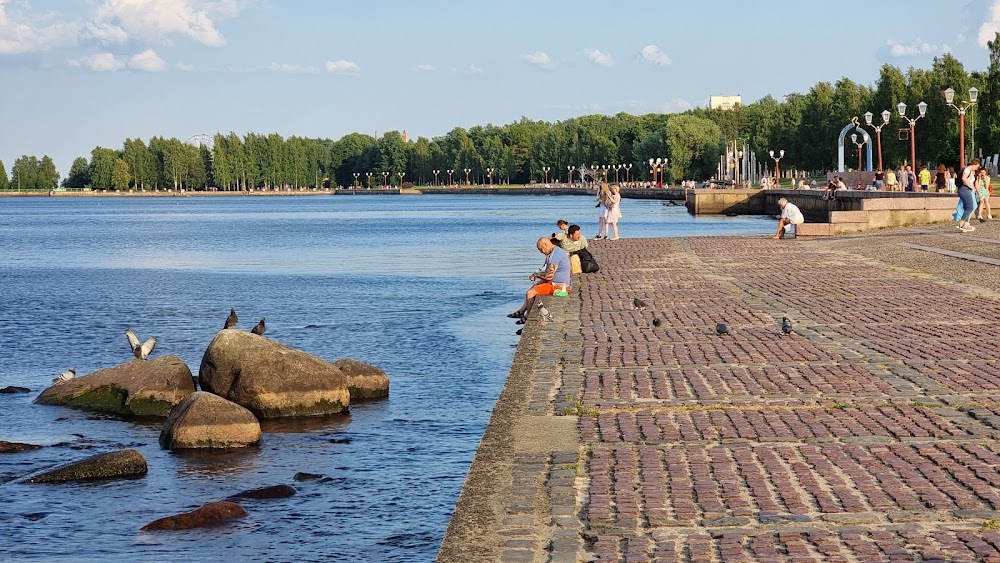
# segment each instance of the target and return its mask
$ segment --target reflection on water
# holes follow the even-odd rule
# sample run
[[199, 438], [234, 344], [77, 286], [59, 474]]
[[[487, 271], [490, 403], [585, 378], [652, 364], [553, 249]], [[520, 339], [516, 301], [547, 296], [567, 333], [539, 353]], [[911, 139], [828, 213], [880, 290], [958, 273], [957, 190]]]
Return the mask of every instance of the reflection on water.
[[[592, 197], [324, 197], [256, 198], [0, 199], [0, 348], [4, 352], [0, 384], [31, 387], [26, 395], [0, 395], [0, 439], [47, 445], [41, 450], [0, 456], [0, 560], [97, 561], [124, 557], [147, 560], [262, 560], [429, 561], [434, 557], [484, 427], [507, 374], [517, 337], [505, 312], [520, 302], [528, 283], [524, 276], [541, 264], [534, 239], [553, 230], [556, 217], [582, 224], [587, 235], [596, 230]], [[261, 445], [241, 451], [169, 452], [158, 447], [160, 420], [126, 420], [30, 403], [52, 378], [72, 365], [84, 374], [130, 360], [123, 328], [159, 338], [155, 355], [176, 354], [196, 373], [204, 350], [232, 307], [236, 307], [245, 331], [265, 315], [270, 338], [329, 360], [350, 357], [382, 367], [391, 377], [391, 399], [352, 404], [349, 416], [293, 421], [264, 421]], [[772, 223], [748, 218], [697, 219], [654, 201], [626, 201], [622, 236], [676, 236], [688, 234], [768, 233]], [[136, 448], [146, 457], [150, 472], [142, 479], [39, 487], [11, 482], [15, 478], [64, 462], [120, 448]], [[248, 489], [291, 483], [299, 493], [288, 499], [244, 502], [249, 517], [221, 528], [169, 534], [137, 533], [145, 523]], [[295, 482], [298, 472], [323, 476]]]

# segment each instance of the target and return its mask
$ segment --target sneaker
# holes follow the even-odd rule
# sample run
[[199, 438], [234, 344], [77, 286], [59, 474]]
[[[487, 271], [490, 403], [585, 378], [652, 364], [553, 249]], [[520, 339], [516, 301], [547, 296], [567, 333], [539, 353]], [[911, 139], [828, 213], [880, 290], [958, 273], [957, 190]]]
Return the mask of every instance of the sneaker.
[[975, 230], [975, 228], [971, 226], [969, 227], [961, 227], [961, 226], [957, 228], [963, 232], [971, 232]]

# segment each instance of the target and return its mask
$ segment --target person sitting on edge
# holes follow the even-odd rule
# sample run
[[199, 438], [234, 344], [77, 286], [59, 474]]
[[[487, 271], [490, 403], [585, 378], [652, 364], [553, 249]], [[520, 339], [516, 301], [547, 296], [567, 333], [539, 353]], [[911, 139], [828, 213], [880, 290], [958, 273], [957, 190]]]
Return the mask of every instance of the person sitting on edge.
[[804, 223], [804, 217], [797, 206], [788, 202], [787, 198], [781, 198], [778, 202], [782, 211], [780, 216], [778, 228], [776, 233], [773, 239], [780, 239], [784, 233], [788, 225], [799, 225]]
[[556, 225], [560, 232], [554, 233], [550, 237], [561, 241], [565, 239], [567, 235], [569, 226], [568, 222], [563, 219], [558, 219]]
[[516, 312], [508, 314], [508, 318], [516, 318], [518, 324], [524, 324], [528, 314], [532, 309], [536, 295], [553, 295], [558, 288], [569, 292], [571, 269], [569, 258], [563, 249], [553, 244], [549, 238], [543, 237], [538, 239], [536, 247], [545, 257], [543, 269], [530, 275], [529, 281], [537, 282], [527, 290], [524, 303]]
[[582, 236], [581, 230], [579, 226], [574, 224], [568, 227], [567, 235], [560, 239], [560, 246], [567, 254], [571, 254], [587, 247], [587, 242], [586, 238]]

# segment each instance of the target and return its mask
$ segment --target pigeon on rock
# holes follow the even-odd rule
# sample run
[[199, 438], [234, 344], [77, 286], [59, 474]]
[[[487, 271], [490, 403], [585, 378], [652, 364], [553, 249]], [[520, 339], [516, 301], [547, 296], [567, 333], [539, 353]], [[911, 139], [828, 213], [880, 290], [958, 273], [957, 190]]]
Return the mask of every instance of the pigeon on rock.
[[53, 379], [53, 383], [57, 384], [75, 378], [76, 372], [75, 368], [69, 368], [69, 369]]
[[719, 322], [716, 326], [716, 331], [718, 335], [730, 334], [729, 327], [723, 322]]
[[785, 334], [791, 334], [793, 330], [791, 320], [786, 317], [782, 317], [781, 331]]
[[125, 334], [126, 334], [130, 348], [136, 359], [145, 360], [155, 347], [157, 340], [154, 336], [150, 338], [140, 344], [140, 340], [130, 328], [126, 328]]
[[256, 324], [250, 333], [258, 335], [264, 336], [263, 335], [266, 330], [265, 322], [265, 318], [262, 317], [257, 325]]
[[228, 329], [234, 327], [238, 321], [238, 318], [234, 309], [232, 307], [231, 311], [224, 324], [224, 329]]
[[633, 304], [635, 308], [641, 311], [642, 310], [646, 307], [646, 303], [642, 300], [637, 297], [635, 297], [633, 301]]

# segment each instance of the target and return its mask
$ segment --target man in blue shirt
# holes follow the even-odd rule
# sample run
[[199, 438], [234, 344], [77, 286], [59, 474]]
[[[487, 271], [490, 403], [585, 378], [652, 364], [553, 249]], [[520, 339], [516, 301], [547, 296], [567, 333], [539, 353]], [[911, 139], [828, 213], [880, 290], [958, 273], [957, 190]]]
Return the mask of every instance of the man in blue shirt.
[[571, 266], [569, 258], [565, 251], [551, 242], [549, 238], [543, 237], [538, 239], [536, 246], [539, 251], [546, 256], [543, 269], [528, 276], [530, 281], [537, 282], [526, 293], [526, 297], [524, 303], [519, 310], [507, 316], [518, 319], [518, 324], [523, 324], [529, 311], [531, 311], [535, 297], [539, 295], [552, 295], [558, 290], [570, 291]]

